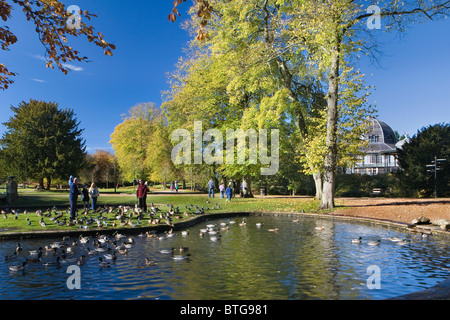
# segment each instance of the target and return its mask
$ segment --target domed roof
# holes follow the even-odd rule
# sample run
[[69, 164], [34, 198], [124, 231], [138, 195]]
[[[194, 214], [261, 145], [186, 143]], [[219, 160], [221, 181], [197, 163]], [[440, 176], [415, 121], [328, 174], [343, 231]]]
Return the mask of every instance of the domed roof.
[[388, 152], [394, 152], [396, 149], [397, 138], [394, 132], [390, 126], [384, 122], [378, 119], [373, 118], [369, 118], [369, 125], [368, 132], [365, 136], [365, 139], [369, 141], [370, 144], [366, 151], [371, 152], [381, 152], [379, 153]]

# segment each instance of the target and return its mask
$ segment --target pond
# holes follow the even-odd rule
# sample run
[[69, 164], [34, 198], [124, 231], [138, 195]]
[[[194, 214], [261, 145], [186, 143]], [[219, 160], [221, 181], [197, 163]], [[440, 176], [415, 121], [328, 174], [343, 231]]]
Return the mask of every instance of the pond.
[[[0, 260], [0, 299], [93, 299], [216, 300], [314, 300], [383, 299], [414, 292], [431, 287], [449, 276], [449, 251], [447, 239], [436, 236], [423, 237], [386, 228], [325, 219], [299, 218], [280, 216], [249, 216], [229, 219], [210, 220], [191, 227], [188, 234], [177, 231], [171, 236], [159, 234], [155, 237], [139, 236], [125, 237], [116, 241], [116, 245], [132, 239], [126, 253], [115, 252], [117, 259], [109, 261], [103, 256], [112, 251], [98, 252], [92, 238], [89, 243], [81, 243], [79, 238], [65, 239], [65, 244], [74, 245], [58, 265], [44, 265], [57, 260], [52, 251], [47, 251], [45, 247], [60, 239], [37, 239], [20, 241], [22, 251], [14, 258]], [[10, 271], [8, 266], [20, 264], [30, 255], [29, 250], [34, 250], [44, 247], [40, 262], [29, 262], [23, 271]], [[2, 257], [14, 253], [18, 241], [2, 241], [0, 251]], [[75, 264], [81, 255], [86, 255], [85, 261], [76, 272], [67, 269]], [[214, 236], [206, 231], [207, 225], [214, 225], [220, 231]], [[99, 256], [110, 265], [104, 268], [99, 265]], [[116, 246], [111, 241], [105, 243], [103, 249]], [[352, 239], [362, 237], [362, 243], [352, 243]], [[395, 238], [407, 238], [407, 242], [394, 242]], [[380, 244], [372, 246], [368, 242], [378, 240]], [[174, 254], [160, 252], [174, 248]], [[152, 265], [146, 264], [146, 258], [156, 263]], [[57, 256], [61, 256], [61, 249], [57, 249]], [[72, 289], [77, 282], [80, 288]], [[180, 254], [186, 259], [176, 259]], [[245, 218], [246, 226], [240, 225]], [[180, 247], [184, 247], [184, 251], [180, 253]]]

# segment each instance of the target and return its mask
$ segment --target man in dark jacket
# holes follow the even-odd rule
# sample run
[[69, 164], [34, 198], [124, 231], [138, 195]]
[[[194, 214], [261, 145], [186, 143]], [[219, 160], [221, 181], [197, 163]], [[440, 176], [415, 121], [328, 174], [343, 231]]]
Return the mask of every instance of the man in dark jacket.
[[75, 219], [77, 210], [77, 201], [79, 193], [78, 186], [77, 187], [78, 181], [78, 179], [74, 177], [73, 182], [70, 186], [69, 200], [70, 204], [70, 219], [73, 220]]
[[146, 200], [148, 189], [146, 184], [144, 184], [142, 180], [139, 180], [139, 184], [138, 186], [136, 195], [139, 200], [139, 208], [141, 208], [146, 214], [147, 210]]

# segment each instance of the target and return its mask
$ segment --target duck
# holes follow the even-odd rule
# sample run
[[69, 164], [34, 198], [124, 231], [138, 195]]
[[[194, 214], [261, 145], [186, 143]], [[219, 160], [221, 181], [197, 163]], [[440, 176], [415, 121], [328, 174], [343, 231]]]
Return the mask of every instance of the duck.
[[160, 253], [165, 254], [169, 254], [173, 253], [174, 249], [175, 248], [170, 248], [172, 249], [164, 249], [159, 251]]
[[156, 261], [150, 260], [147, 258], [145, 258], [145, 262], [147, 266], [154, 266], [158, 263], [154, 262]]
[[402, 239], [398, 237], [391, 237], [393, 238], [389, 238], [387, 239], [393, 242], [398, 242], [402, 241]]
[[325, 230], [325, 227], [321, 226], [322, 227], [315, 227], [315, 230], [321, 230], [319, 231]]
[[292, 222], [295, 223], [299, 222], [299, 219], [293, 219]]
[[258, 223], [256, 223], [256, 227], [259, 228], [261, 228], [263, 224], [260, 222]]
[[185, 231], [181, 231], [182, 236], [187, 236], [189, 234], [189, 230], [183, 230]]
[[405, 245], [410, 243], [411, 241], [411, 240], [403, 238], [404, 239], [402, 239], [396, 243], [399, 245]]
[[184, 246], [180, 246], [179, 250], [180, 252], [184, 252], [189, 250], [189, 248]]
[[84, 265], [85, 261], [85, 255], [81, 255], [83, 256], [80, 256], [77, 262], [78, 267], [79, 266]]
[[105, 254], [104, 257], [106, 260], [111, 260], [115, 261], [117, 257], [116, 257], [115, 253], [111, 253], [113, 254]]
[[246, 220], [244, 219], [240, 224], [239, 222], [239, 226], [246, 226], [247, 224]]
[[18, 265], [13, 265], [9, 266], [9, 270], [14, 272], [21, 271], [25, 269], [25, 265], [28, 263], [25, 261], [22, 264]]
[[370, 241], [366, 244], [373, 246], [376, 246], [380, 244], [381, 241], [379, 240], [375, 241]]
[[188, 259], [188, 257], [191, 255], [189, 254], [185, 255], [174, 255], [173, 254], [172, 259], [178, 261]]
[[211, 236], [210, 239], [211, 241], [215, 242], [219, 240], [220, 240], [220, 235], [218, 236]]
[[351, 243], [356, 244], [358, 244], [362, 242], [362, 237], [360, 237], [356, 239], [352, 239], [351, 242]]
[[102, 261], [104, 260], [100, 257], [98, 258], [99, 262], [99, 266], [102, 267], [109, 267], [111, 266], [110, 262], [108, 262]]
[[275, 229], [268, 229], [269, 232], [278, 232], [278, 228], [273, 228]]

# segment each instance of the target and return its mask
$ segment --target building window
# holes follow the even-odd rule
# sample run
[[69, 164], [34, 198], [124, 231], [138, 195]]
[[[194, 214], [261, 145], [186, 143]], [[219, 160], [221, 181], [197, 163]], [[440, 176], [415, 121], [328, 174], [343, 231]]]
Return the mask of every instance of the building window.
[[369, 142], [372, 143], [378, 143], [379, 141], [379, 136], [377, 135], [370, 135], [369, 138]]

